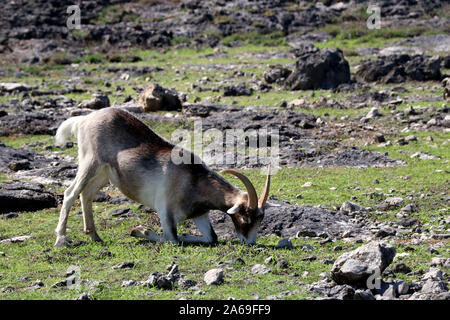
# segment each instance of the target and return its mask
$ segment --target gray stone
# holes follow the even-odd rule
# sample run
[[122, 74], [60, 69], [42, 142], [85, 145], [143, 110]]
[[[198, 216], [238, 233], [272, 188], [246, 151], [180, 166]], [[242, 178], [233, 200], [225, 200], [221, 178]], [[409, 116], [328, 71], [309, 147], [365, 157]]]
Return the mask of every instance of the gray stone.
[[442, 271], [438, 268], [434, 267], [431, 267], [427, 273], [426, 273], [422, 276], [422, 280], [429, 280], [427, 279], [436, 280], [441, 280], [443, 279], [443, 275]]
[[365, 285], [366, 280], [378, 270], [381, 272], [392, 262], [396, 254], [396, 250], [394, 246], [378, 241], [373, 241], [354, 250], [343, 254], [335, 262], [331, 271], [331, 278], [339, 284], [361, 284]]
[[346, 214], [347, 214], [362, 210], [361, 209], [360, 206], [354, 203], [346, 201], [341, 205], [340, 210], [341, 213]]
[[124, 269], [133, 268], [135, 264], [133, 263], [135, 262], [121, 262], [111, 268], [113, 269]]
[[262, 275], [270, 273], [272, 270], [271, 268], [263, 264], [256, 264], [251, 268], [251, 272], [254, 274], [258, 274]]
[[359, 290], [355, 290], [355, 293], [353, 299], [356, 300], [376, 300], [374, 296], [370, 291], [371, 290], [365, 290], [357, 289]]
[[110, 107], [110, 102], [108, 96], [101, 94], [93, 94], [92, 99], [90, 100], [86, 100], [81, 102], [78, 106], [79, 108], [96, 109], [94, 110]]
[[78, 300], [91, 300], [91, 296], [90, 294], [85, 292], [86, 293], [83, 293], [79, 296], [75, 299]]
[[204, 280], [207, 285], [217, 285], [223, 283], [224, 279], [224, 270], [219, 268], [217, 269], [212, 269], [206, 272], [204, 276]]
[[275, 247], [277, 249], [292, 249], [293, 247], [293, 246], [292, 242], [288, 239], [286, 238], [284, 238], [280, 240]]
[[426, 293], [435, 294], [444, 292], [448, 291], [448, 289], [446, 284], [444, 281], [429, 279], [423, 284], [422, 288], [421, 293]]

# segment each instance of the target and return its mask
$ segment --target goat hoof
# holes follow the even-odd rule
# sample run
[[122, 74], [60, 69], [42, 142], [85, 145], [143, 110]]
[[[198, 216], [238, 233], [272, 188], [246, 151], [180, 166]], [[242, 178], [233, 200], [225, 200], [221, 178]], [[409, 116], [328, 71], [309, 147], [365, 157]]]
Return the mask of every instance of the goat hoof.
[[58, 236], [56, 241], [54, 245], [58, 249], [68, 245], [72, 243], [72, 240], [66, 236]]
[[136, 237], [140, 237], [140, 238], [144, 237], [145, 238], [146, 233], [147, 235], [147, 229], [142, 226], [137, 226], [132, 229], [130, 233], [130, 236]]

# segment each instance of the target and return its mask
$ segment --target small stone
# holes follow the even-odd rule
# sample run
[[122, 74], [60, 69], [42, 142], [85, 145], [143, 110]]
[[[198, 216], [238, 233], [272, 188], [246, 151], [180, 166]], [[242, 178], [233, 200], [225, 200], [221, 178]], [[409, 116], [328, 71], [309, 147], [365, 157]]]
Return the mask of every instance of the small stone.
[[212, 269], [208, 271], [207, 271], [204, 276], [204, 280], [207, 285], [216, 285], [221, 284], [224, 280], [224, 270], [222, 269]]
[[285, 269], [289, 267], [289, 264], [285, 258], [281, 258], [283, 259], [278, 260], [277, 264], [276, 264], [278, 268], [283, 269]]
[[417, 141], [417, 137], [413, 135], [408, 135], [410, 136], [405, 137], [405, 141], [408, 143], [413, 141]]
[[267, 274], [273, 270], [267, 266], [263, 264], [257, 264], [252, 267], [251, 272], [254, 274], [260, 274], [262, 275]]
[[438, 268], [434, 267], [431, 267], [428, 272], [423, 275], [422, 280], [429, 280], [427, 279], [436, 280], [441, 280], [443, 279], [443, 275], [442, 271]]
[[399, 197], [388, 197], [390, 198], [386, 198], [385, 201], [386, 204], [391, 207], [396, 207], [402, 205], [404, 202], [403, 198]]
[[270, 256], [264, 260], [264, 264], [268, 265], [269, 264], [273, 263], [274, 261], [274, 260], [272, 256]]
[[410, 287], [408, 283], [404, 282], [402, 282], [398, 285], [397, 290], [398, 295], [404, 295], [408, 294], [409, 290]]
[[111, 210], [108, 214], [109, 217], [113, 217], [124, 216], [129, 214], [131, 210], [130, 208], [119, 208]]
[[154, 272], [149, 276], [148, 280], [143, 283], [144, 286], [157, 287], [155, 288], [161, 289], [168, 290], [172, 289], [173, 285], [171, 279], [167, 276], [158, 272]]
[[403, 263], [399, 263], [395, 265], [394, 266], [392, 269], [393, 272], [396, 273], [401, 273], [406, 274], [412, 271], [410, 267]]
[[282, 238], [275, 247], [277, 249], [291, 249], [293, 248], [293, 244], [292, 243], [289, 239], [285, 238]]
[[112, 269], [124, 269], [133, 268], [135, 264], [133, 263], [135, 262], [122, 262], [112, 267]]
[[178, 281], [178, 285], [181, 289], [185, 290], [189, 288], [194, 287], [196, 285], [194, 281], [190, 280], [191, 279], [180, 278]]
[[76, 300], [91, 300], [91, 295], [88, 293], [82, 293], [81, 295], [76, 298]]
[[360, 211], [361, 208], [356, 204], [351, 202], [346, 201], [346, 202], [343, 203], [340, 208], [340, 212], [344, 214], [350, 214], [355, 212]]
[[383, 115], [379, 112], [378, 108], [374, 107], [367, 113], [368, 114], [364, 117], [370, 119], [371, 119], [382, 116]]
[[137, 285], [137, 282], [134, 280], [125, 280], [124, 282], [123, 280], [121, 287], [128, 287]]

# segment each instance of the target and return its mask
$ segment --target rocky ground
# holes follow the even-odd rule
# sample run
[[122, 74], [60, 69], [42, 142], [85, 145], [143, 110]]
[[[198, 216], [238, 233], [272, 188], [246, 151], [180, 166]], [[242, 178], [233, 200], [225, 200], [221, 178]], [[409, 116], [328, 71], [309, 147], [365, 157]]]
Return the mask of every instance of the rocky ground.
[[[68, 1], [9, 2], [2, 8], [0, 40], [0, 298], [127, 299], [359, 299], [449, 299], [448, 274], [450, 265], [448, 172], [450, 117], [449, 113], [450, 39], [449, 5], [444, 1], [379, 1], [382, 14], [381, 29], [369, 30], [366, 25], [368, 1], [287, 2], [283, 1], [80, 1], [81, 30], [68, 30], [66, 25]], [[67, 118], [110, 106], [122, 108], [135, 115], [168, 140], [177, 128], [192, 131], [199, 120], [204, 134], [209, 130], [279, 130], [279, 169], [273, 177], [271, 201], [281, 206], [267, 209], [257, 246], [247, 247], [235, 242], [231, 220], [221, 212], [211, 212], [211, 221], [222, 242], [211, 248], [140, 243], [128, 236], [130, 228], [140, 223], [159, 231], [159, 220], [153, 211], [123, 197], [110, 185], [97, 195], [95, 209], [100, 233], [106, 241], [104, 245], [90, 244], [81, 233], [81, 215], [73, 214], [69, 220], [74, 246], [60, 250], [53, 249], [53, 234], [64, 189], [76, 175], [77, 142], [70, 142], [62, 148], [54, 146], [53, 136], [60, 123]], [[244, 157], [242, 164], [213, 163], [208, 152], [202, 156], [215, 171], [227, 167], [242, 170], [258, 185], [264, 182], [254, 155], [226, 149], [225, 158]], [[81, 284], [74, 290], [69, 290], [76, 276], [65, 269], [74, 265], [81, 267]], [[182, 224], [181, 232], [198, 233], [193, 223]], [[224, 139], [213, 144], [224, 148]], [[78, 203], [72, 211], [81, 211]]]

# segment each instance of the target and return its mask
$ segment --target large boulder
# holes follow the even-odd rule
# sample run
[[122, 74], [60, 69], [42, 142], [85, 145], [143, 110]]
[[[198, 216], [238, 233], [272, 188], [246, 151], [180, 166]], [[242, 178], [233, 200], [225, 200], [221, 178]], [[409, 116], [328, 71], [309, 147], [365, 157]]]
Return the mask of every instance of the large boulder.
[[415, 55], [412, 56], [405, 54], [395, 55], [381, 56], [377, 59], [364, 61], [359, 65], [355, 75], [358, 80], [369, 82], [392, 83], [401, 83], [410, 80], [416, 81], [439, 80], [441, 79], [440, 67], [441, 61], [439, 56]]
[[350, 69], [349, 65], [340, 49], [334, 49], [312, 50], [310, 48], [307, 50], [302, 50], [297, 53], [299, 55], [296, 64], [296, 68], [285, 81], [286, 87], [292, 90], [328, 89], [335, 88], [341, 84], [350, 82]]
[[178, 93], [173, 90], [166, 89], [157, 84], [152, 84], [147, 87], [139, 97], [137, 102], [141, 105], [143, 112], [152, 112], [162, 110], [180, 110], [182, 105]]
[[57, 207], [57, 199], [53, 194], [46, 192], [44, 187], [42, 184], [30, 182], [24, 182], [15, 180], [4, 182], [0, 187], [0, 214], [12, 212], [35, 211], [47, 208], [52, 208]]
[[378, 272], [380, 275], [393, 260], [396, 253], [396, 248], [393, 246], [383, 242], [374, 241], [360, 247], [350, 252], [345, 253], [336, 260], [331, 271], [331, 277], [335, 282], [339, 284], [360, 285], [365, 286], [368, 278]]

